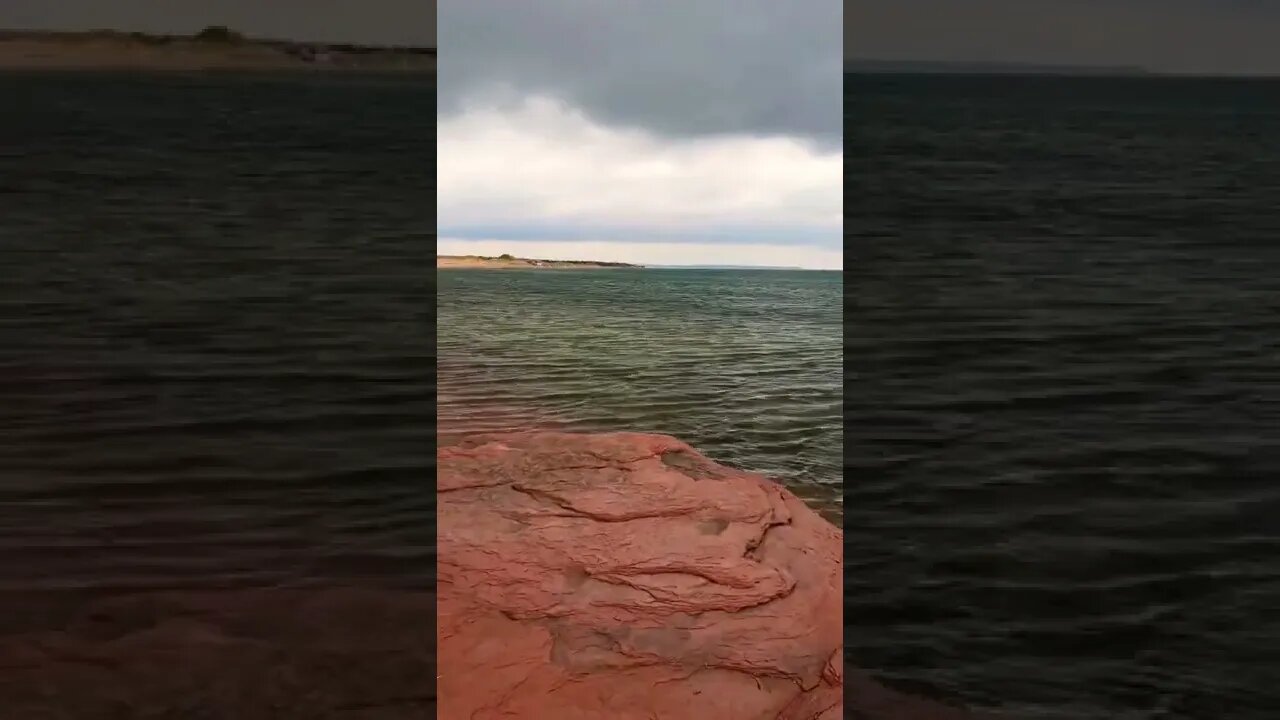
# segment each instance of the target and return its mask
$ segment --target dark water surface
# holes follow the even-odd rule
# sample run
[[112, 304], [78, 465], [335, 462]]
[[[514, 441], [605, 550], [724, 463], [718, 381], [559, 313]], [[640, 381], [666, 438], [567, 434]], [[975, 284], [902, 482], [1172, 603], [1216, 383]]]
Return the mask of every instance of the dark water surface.
[[354, 76], [10, 74], [0, 75], [0, 324], [0, 588], [161, 587], [187, 583], [263, 583], [311, 578], [369, 576], [411, 584], [423, 581], [432, 562], [432, 471], [434, 180], [434, 84], [431, 78]]
[[718, 461], [769, 475], [789, 485], [838, 522], [841, 494], [841, 276], [839, 272], [620, 269], [616, 270], [442, 270], [438, 272], [439, 354], [441, 432], [512, 429], [540, 425], [571, 429], [663, 432], [681, 438]]
[[931, 688], [1030, 718], [1274, 719], [1280, 711], [1280, 82], [1153, 79], [938, 78], [849, 76], [846, 80], [846, 231], [849, 237], [845, 338], [851, 392], [846, 431], [846, 616], [857, 661], [906, 686]]

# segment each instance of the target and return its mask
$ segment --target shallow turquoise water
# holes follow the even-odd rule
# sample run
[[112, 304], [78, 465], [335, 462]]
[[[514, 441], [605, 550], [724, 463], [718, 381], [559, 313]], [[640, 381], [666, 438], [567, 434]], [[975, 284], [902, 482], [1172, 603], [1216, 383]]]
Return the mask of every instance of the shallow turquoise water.
[[720, 462], [773, 476], [835, 516], [841, 511], [842, 284], [839, 272], [640, 269], [636, 270], [438, 270], [439, 419], [442, 433], [549, 425], [571, 429], [656, 431], [678, 436]]

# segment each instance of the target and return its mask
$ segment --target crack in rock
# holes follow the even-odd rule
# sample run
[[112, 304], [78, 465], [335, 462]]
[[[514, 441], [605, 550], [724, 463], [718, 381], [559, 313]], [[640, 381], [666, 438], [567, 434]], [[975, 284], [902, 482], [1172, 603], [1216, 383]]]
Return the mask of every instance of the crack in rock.
[[[442, 452], [437, 463], [451, 486], [507, 486], [498, 492], [441, 496], [438, 534], [442, 564], [441, 616], [471, 617], [497, 607], [502, 624], [483, 634], [485, 622], [450, 623], [441, 661], [464, 663], [463, 677], [477, 678], [495, 670], [464, 644], [469, 636], [480, 649], [493, 643], [493, 633], [507, 633], [503, 646], [531, 648], [527, 660], [535, 678], [502, 707], [511, 717], [695, 718], [742, 718], [742, 697], [758, 698], [762, 718], [787, 705], [803, 686], [822, 684], [822, 670], [841, 640], [840, 536], [828, 523], [764, 478], [713, 463], [673, 438], [638, 434], [578, 435], [562, 433], [493, 435], [473, 441], [465, 454]], [[454, 702], [461, 718], [492, 700], [467, 684], [441, 687], [442, 710]], [[652, 684], [669, 678], [689, 674], [688, 682], [666, 684], [660, 697], [650, 692]], [[507, 529], [515, 516], [526, 523], [517, 535]], [[553, 697], [535, 695], [536, 687], [557, 687]]]

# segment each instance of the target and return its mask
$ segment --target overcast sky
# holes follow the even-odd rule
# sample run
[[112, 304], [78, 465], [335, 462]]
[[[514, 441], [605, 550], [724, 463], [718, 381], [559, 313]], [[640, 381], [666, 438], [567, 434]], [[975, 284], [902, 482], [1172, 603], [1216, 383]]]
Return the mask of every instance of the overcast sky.
[[208, 25], [226, 25], [252, 36], [340, 42], [435, 45], [436, 0], [0, 0], [0, 27], [20, 29], [55, 29], [72, 30], [111, 29], [159, 33], [193, 33]]
[[837, 268], [841, 266], [842, 188], [842, 5], [840, 0], [548, 0], [528, 3], [499, 0], [440, 0], [439, 11], [438, 206], [442, 253], [516, 254], [545, 257], [634, 261], [650, 264], [758, 264]]
[[1086, 65], [1136, 65], [1161, 72], [1280, 75], [1280, 0], [858, 0], [849, 3], [846, 19], [845, 54], [852, 58], [907, 60], [1005, 61]]

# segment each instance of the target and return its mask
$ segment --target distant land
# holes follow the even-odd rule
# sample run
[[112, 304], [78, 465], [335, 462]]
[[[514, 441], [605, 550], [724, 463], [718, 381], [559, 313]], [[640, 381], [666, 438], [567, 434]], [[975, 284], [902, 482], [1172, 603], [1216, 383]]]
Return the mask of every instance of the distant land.
[[910, 61], [899, 61], [864, 59], [846, 61], [845, 71], [852, 73], [879, 74], [977, 74], [1004, 75], [1064, 75], [1087, 76], [1144, 76], [1154, 74], [1145, 68], [1134, 66], [1089, 66], [988, 62]]
[[0, 30], [0, 69], [135, 70], [276, 70], [299, 69], [384, 71], [435, 73], [437, 50], [433, 47], [367, 45], [313, 41], [249, 38], [227, 27], [212, 26], [192, 35], [161, 35], [113, 30], [70, 32], [23, 30]]
[[599, 269], [618, 268], [641, 268], [645, 266], [618, 262], [550, 260], [519, 258], [504, 254], [496, 257], [468, 255], [464, 256], [437, 256], [437, 268], [456, 269], [513, 269], [546, 268]]
[[711, 270], [806, 270], [806, 268], [795, 266], [767, 266], [745, 265], [651, 265], [647, 267], [655, 269], [688, 269]]

